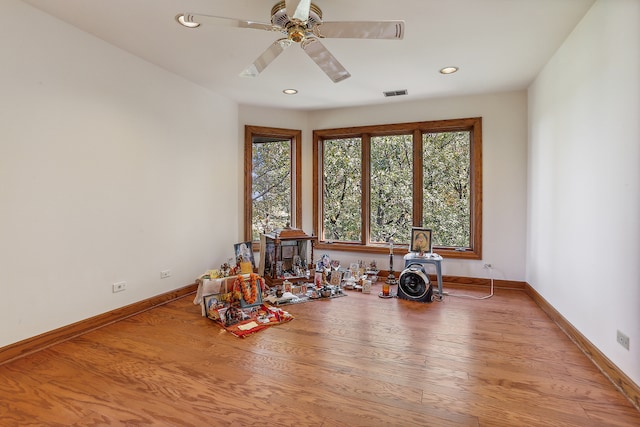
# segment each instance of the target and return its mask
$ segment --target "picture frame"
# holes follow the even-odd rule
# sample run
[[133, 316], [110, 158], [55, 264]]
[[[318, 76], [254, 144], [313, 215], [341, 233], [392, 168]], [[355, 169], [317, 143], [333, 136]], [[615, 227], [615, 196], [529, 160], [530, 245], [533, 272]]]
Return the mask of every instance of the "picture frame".
[[252, 245], [252, 242], [249, 241], [245, 242], [241, 242], [234, 245], [234, 251], [237, 263], [239, 264], [241, 260], [245, 262], [251, 262], [252, 269], [255, 269], [255, 263]]
[[288, 246], [282, 245], [281, 248], [281, 259], [293, 259], [294, 255], [296, 255], [295, 251], [296, 247], [289, 245]]
[[[261, 306], [263, 303], [263, 297], [262, 292], [261, 283], [260, 283], [262, 279], [258, 279], [256, 283], [256, 300], [252, 303], [247, 302], [241, 294], [240, 301], [240, 308], [244, 309], [257, 306]], [[250, 277], [246, 279], [242, 279], [243, 281], [248, 283], [250, 281]]]
[[283, 283], [283, 292], [287, 292], [292, 293], [293, 289], [293, 286], [291, 282], [285, 280]]
[[411, 240], [410, 248], [410, 252], [425, 253], [432, 253], [432, 229], [428, 228], [416, 227], [412, 227]]
[[330, 281], [330, 285], [332, 285], [336, 286], [340, 285], [342, 278], [342, 274], [340, 271], [336, 270], [331, 273]]
[[203, 311], [207, 318], [215, 321], [219, 321], [223, 318], [226, 311], [227, 306], [221, 299], [221, 294], [211, 294], [203, 296], [202, 304], [205, 311]]
[[372, 284], [371, 280], [363, 280], [362, 285], [362, 293], [366, 294], [371, 293], [371, 288]]

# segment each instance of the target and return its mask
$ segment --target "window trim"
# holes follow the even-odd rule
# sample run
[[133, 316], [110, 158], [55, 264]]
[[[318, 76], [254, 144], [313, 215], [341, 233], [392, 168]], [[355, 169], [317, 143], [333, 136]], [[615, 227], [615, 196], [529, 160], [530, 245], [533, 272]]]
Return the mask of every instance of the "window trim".
[[[470, 155], [470, 180], [471, 192], [470, 221], [470, 247], [463, 250], [446, 247], [434, 247], [434, 251], [446, 258], [481, 259], [482, 253], [482, 117], [380, 125], [314, 130], [313, 137], [313, 233], [320, 238], [323, 227], [323, 198], [322, 184], [323, 159], [321, 155], [323, 141], [328, 139], [351, 138], [362, 138], [362, 151], [361, 155], [363, 160], [370, 156], [370, 137], [375, 136], [404, 133], [413, 135], [414, 141], [421, 141], [423, 132], [469, 131], [471, 140]], [[370, 177], [369, 162], [362, 161], [362, 186], [363, 207], [362, 216], [362, 241], [357, 243], [331, 243], [320, 239], [315, 247], [319, 249], [373, 253], [386, 253], [390, 248], [385, 244], [366, 244], [369, 240], [370, 202]], [[414, 144], [414, 171], [413, 176], [414, 200], [423, 200], [422, 184], [420, 180], [422, 167], [422, 143]], [[422, 203], [413, 203], [413, 223], [417, 226], [421, 226], [422, 210]], [[408, 245], [393, 245], [400, 251], [408, 251]]]
[[266, 127], [261, 126], [245, 125], [244, 164], [244, 231], [245, 241], [253, 241], [254, 252], [258, 250], [259, 241], [254, 241], [252, 237], [252, 172], [253, 168], [252, 155], [253, 141], [256, 137], [279, 138], [291, 140], [291, 156], [290, 160], [291, 164], [291, 217], [290, 226], [293, 228], [301, 228], [302, 213], [301, 196], [302, 192], [301, 167], [302, 163], [301, 148], [301, 130]]

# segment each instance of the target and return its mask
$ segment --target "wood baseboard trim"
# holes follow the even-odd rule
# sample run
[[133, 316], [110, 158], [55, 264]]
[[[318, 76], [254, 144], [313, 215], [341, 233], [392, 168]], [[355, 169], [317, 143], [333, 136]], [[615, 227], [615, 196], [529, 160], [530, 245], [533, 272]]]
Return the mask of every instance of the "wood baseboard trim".
[[170, 302], [197, 291], [196, 283], [162, 294], [80, 321], [0, 348], [0, 365], [32, 353], [36, 352], [94, 330]]
[[640, 412], [640, 387], [636, 384], [583, 335], [549, 303], [531, 286], [527, 283], [524, 290], [536, 303], [558, 326], [598, 368], [621, 392]]
[[[443, 280], [443, 287], [450, 286], [476, 286], [489, 288], [491, 284], [491, 279], [487, 278], [480, 278], [457, 276], [451, 276], [443, 275], [442, 282]], [[510, 289], [525, 290], [526, 282], [494, 279], [494, 288], [505, 289]], [[389, 272], [382, 269], [379, 273], [379, 281], [385, 281], [389, 273]], [[435, 274], [428, 274], [433, 286], [437, 285], [437, 278]], [[394, 274], [398, 280], [401, 273], [394, 271]]]
[[[487, 278], [475, 278], [455, 276], [443, 276], [443, 286], [451, 285], [452, 286], [476, 286], [490, 288], [491, 284], [491, 279]], [[506, 289], [525, 290], [526, 282], [504, 280], [494, 279], [494, 288], [501, 289]], [[433, 284], [437, 283], [435, 274], [429, 277]]]

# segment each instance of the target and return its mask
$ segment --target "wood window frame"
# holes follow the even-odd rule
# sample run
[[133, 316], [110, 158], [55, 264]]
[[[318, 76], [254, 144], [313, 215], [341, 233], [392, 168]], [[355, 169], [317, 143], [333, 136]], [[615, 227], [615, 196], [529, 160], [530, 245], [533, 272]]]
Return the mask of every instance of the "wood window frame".
[[[354, 127], [317, 130], [313, 130], [313, 233], [320, 238], [315, 249], [335, 250], [368, 253], [387, 253], [389, 249], [387, 244], [369, 244], [370, 200], [370, 171], [369, 162], [364, 160], [370, 157], [370, 137], [404, 133], [413, 135], [414, 164], [413, 181], [414, 194], [413, 213], [413, 222], [415, 226], [421, 226], [423, 193], [421, 175], [423, 165], [422, 156], [422, 144], [414, 141], [422, 141], [422, 133], [438, 132], [469, 131], [471, 139], [470, 154], [470, 184], [471, 188], [470, 213], [470, 248], [434, 247], [434, 251], [446, 258], [482, 259], [482, 117], [469, 118]], [[324, 140], [342, 138], [362, 138], [362, 241], [357, 243], [345, 242], [329, 242], [322, 240], [323, 232], [323, 163], [322, 149]], [[408, 250], [408, 245], [394, 245], [394, 247]]]
[[290, 160], [292, 170], [290, 175], [291, 179], [291, 211], [290, 226], [293, 228], [301, 228], [302, 211], [301, 198], [302, 191], [301, 174], [302, 157], [301, 156], [301, 130], [245, 125], [244, 164], [244, 231], [245, 241], [252, 241], [254, 250], [259, 250], [259, 241], [253, 241], [252, 234], [252, 215], [253, 217], [252, 190], [253, 185], [252, 178], [253, 163], [252, 158], [253, 141], [255, 137], [275, 138], [287, 139], [291, 141]]

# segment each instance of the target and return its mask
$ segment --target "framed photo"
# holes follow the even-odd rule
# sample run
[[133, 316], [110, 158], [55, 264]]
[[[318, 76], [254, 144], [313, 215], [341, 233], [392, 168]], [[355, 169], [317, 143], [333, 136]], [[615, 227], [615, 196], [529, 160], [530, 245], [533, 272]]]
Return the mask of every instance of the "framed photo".
[[[241, 295], [240, 302], [240, 308], [244, 309], [247, 308], [262, 305], [263, 301], [262, 295], [261, 280], [263, 280], [259, 278], [252, 283], [251, 276], [247, 278], [243, 276], [237, 276], [241, 278], [242, 282], [239, 287], [240, 288], [235, 288], [236, 291], [240, 290]], [[255, 300], [251, 302], [246, 301], [244, 296], [243, 287], [249, 296], [255, 291]]]
[[204, 312], [207, 317], [212, 320], [219, 321], [223, 318], [226, 311], [226, 305], [220, 299], [220, 294], [204, 295], [202, 303], [204, 308]]
[[372, 285], [371, 280], [363, 280], [362, 289], [362, 293], [371, 293], [371, 287]]
[[330, 284], [333, 285], [340, 285], [342, 277], [342, 273], [340, 271], [336, 270], [334, 270], [331, 274], [330, 280]]
[[410, 251], [420, 253], [432, 253], [432, 230], [427, 228], [423, 228], [413, 227], [412, 230]]
[[284, 259], [292, 259], [296, 254], [294, 250], [297, 247], [291, 246], [287, 246], [281, 245], [282, 254], [281, 258]]
[[292, 283], [288, 281], [284, 281], [283, 284], [283, 292], [288, 292], [292, 293], [293, 289], [293, 287]]
[[234, 250], [236, 258], [236, 262], [239, 264], [241, 261], [246, 262], [251, 262], [252, 268], [255, 268], [255, 264], [253, 252], [252, 247], [252, 242], [248, 241], [249, 242], [244, 242], [238, 243], [234, 245]]

